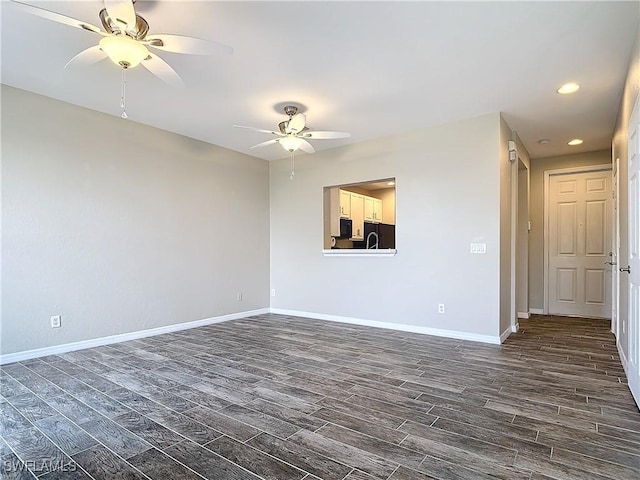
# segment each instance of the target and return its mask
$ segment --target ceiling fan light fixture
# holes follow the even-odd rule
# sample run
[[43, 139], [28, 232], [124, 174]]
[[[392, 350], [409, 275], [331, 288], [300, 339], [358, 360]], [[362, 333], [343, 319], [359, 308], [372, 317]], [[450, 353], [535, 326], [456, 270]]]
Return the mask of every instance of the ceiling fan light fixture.
[[147, 48], [142, 44], [126, 35], [113, 35], [102, 38], [99, 43], [100, 47], [115, 64], [123, 68], [132, 68], [136, 66], [143, 60], [149, 56]]
[[280, 139], [279, 138], [279, 142], [285, 150], [289, 152], [293, 152], [297, 150], [301, 145], [304, 140], [293, 135], [288, 135]]
[[580, 85], [574, 82], [570, 82], [563, 85], [556, 90], [557, 93], [563, 95], [571, 94], [576, 92], [580, 87]]

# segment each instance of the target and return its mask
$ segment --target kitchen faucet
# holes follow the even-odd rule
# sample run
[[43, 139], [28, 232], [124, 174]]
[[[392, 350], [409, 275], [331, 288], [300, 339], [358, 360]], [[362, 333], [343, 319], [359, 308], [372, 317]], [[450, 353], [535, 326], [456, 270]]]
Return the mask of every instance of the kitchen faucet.
[[[366, 244], [366, 249], [378, 249], [379, 239], [379, 237], [377, 233], [372, 231], [367, 235]], [[375, 243], [372, 245], [370, 245], [370, 240], [371, 236], [375, 236]]]

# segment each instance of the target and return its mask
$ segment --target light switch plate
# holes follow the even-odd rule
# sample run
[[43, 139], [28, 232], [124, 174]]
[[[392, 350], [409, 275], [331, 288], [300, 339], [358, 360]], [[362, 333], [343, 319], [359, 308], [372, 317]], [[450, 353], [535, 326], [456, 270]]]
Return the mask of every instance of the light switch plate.
[[473, 254], [486, 254], [487, 250], [486, 249], [486, 243], [471, 243], [470, 252]]

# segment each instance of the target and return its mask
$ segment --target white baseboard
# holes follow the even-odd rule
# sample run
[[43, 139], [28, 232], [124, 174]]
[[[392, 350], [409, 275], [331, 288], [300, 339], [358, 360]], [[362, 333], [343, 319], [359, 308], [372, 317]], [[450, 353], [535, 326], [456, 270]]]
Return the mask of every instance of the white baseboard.
[[519, 330], [519, 323], [516, 322], [515, 324], [511, 325], [511, 332], [513, 333], [517, 333]]
[[484, 335], [457, 331], [410, 325], [376, 321], [351, 317], [347, 317], [309, 312], [271, 308], [271, 313], [311, 318], [316, 319], [381, 328], [402, 331], [458, 339], [480, 342], [484, 343], [497, 344], [501, 343], [501, 336]]
[[532, 308], [530, 308], [529, 311], [530, 315], [531, 314], [543, 315], [544, 313], [544, 309]]
[[[633, 375], [633, 372], [629, 372], [627, 357], [626, 356], [623, 347], [622, 349], [618, 339], [616, 339], [616, 345], [618, 353], [619, 353], [620, 361], [623, 367], [626, 376], [629, 383], [634, 381], [630, 378], [630, 374]], [[630, 384], [629, 389], [639, 409], [640, 407], [640, 396], [634, 390]]]
[[510, 326], [502, 332], [499, 338], [500, 344], [504, 343], [504, 342], [513, 332], [513, 326]]
[[522, 319], [529, 319], [530, 317], [530, 312], [518, 312], [517, 314], [517, 318]]
[[625, 375], [627, 375], [628, 369], [627, 363], [627, 359], [624, 350], [620, 347], [620, 343], [617, 338], [616, 340], [616, 344], [617, 350], [619, 354], [621, 363], [622, 364]]
[[86, 340], [25, 351], [0, 355], [0, 365], [51, 355], [55, 355], [83, 349], [132, 340], [162, 334], [219, 323], [261, 314], [265, 314], [270, 312], [269, 308], [241, 312], [193, 321], [175, 324], [139, 331]]
[[104, 337], [13, 353], [0, 355], [0, 365], [51, 355], [55, 355], [84, 349], [137, 339], [199, 327], [262, 314], [271, 313], [311, 318], [330, 321], [395, 330], [493, 344], [502, 344], [512, 331], [517, 331], [517, 325], [506, 330], [499, 336], [484, 335], [464, 332], [411, 325], [376, 321], [372, 320], [299, 311], [273, 308], [265, 308], [225, 315], [149, 329]]

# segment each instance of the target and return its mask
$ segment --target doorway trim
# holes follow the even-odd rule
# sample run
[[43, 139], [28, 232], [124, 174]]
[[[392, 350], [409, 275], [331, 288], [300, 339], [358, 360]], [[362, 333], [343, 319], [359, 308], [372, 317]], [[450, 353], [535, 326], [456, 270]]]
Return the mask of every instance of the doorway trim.
[[[529, 293], [529, 284], [528, 280], [529, 270], [528, 258], [529, 254], [530, 196], [530, 161], [519, 155], [511, 167], [511, 189], [510, 193], [511, 207], [511, 236], [510, 240], [511, 250], [511, 268], [510, 272], [511, 280], [510, 303], [511, 332], [519, 331], [519, 320], [530, 318], [530, 310], [528, 301]], [[520, 308], [519, 298], [526, 297], [524, 308]]]
[[620, 262], [619, 258], [620, 254], [620, 194], [619, 175], [620, 159], [616, 157], [613, 162], [612, 177], [613, 180], [612, 185], [613, 203], [612, 205], [614, 212], [613, 218], [612, 247], [613, 254], [610, 259], [612, 271], [612, 307], [611, 330], [616, 338], [616, 343], [619, 336], [619, 332], [620, 290]]
[[558, 169], [544, 170], [544, 181], [543, 185], [544, 189], [543, 194], [544, 202], [543, 223], [544, 227], [543, 236], [543, 255], [544, 261], [543, 268], [544, 290], [544, 305], [543, 312], [545, 315], [549, 313], [549, 226], [549, 203], [550, 181], [552, 176], [580, 173], [584, 173], [604, 171], [612, 171], [612, 164], [601, 164], [599, 165], [591, 165]]

